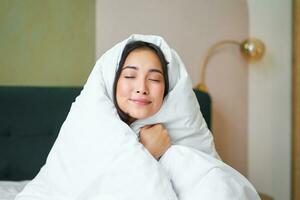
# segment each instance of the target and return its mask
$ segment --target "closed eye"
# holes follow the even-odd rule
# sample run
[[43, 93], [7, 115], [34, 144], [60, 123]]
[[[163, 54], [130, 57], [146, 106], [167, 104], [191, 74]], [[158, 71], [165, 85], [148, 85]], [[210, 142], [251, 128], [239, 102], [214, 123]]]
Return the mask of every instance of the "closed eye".
[[149, 79], [150, 81], [159, 82], [160, 82], [160, 80], [154, 79]]
[[132, 76], [124, 76], [124, 78], [128, 79], [132, 79], [136, 77]]

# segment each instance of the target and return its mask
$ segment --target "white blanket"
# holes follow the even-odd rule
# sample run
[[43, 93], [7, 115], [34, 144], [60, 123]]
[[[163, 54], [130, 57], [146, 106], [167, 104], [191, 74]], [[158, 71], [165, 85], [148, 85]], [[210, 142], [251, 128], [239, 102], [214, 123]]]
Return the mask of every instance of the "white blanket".
[[16, 195], [21, 192], [26, 185], [29, 181], [0, 181], [0, 200], [11, 200], [15, 199]]
[[[192, 89], [192, 85], [184, 65], [175, 51], [169, 47], [161, 37], [155, 36], [133, 35], [119, 43], [109, 50], [98, 60], [81, 93], [73, 104], [67, 117], [61, 128], [59, 135], [44, 165], [37, 176], [26, 186], [22, 193], [17, 196], [16, 200], [41, 200], [52, 199], [59, 200], [120, 200], [142, 200], [211, 199], [259, 199], [255, 190], [247, 180], [234, 170], [220, 161], [214, 147], [213, 139], [200, 112], [198, 103]], [[119, 60], [124, 47], [129, 41], [140, 40], [153, 43], [161, 48], [168, 62], [168, 73], [170, 81], [170, 89], [159, 112], [152, 117], [134, 122], [130, 127], [120, 120], [113, 103], [113, 83]], [[139, 131], [142, 126], [156, 123], [163, 123], [169, 132], [173, 145], [164, 155], [158, 163], [138, 140]]]

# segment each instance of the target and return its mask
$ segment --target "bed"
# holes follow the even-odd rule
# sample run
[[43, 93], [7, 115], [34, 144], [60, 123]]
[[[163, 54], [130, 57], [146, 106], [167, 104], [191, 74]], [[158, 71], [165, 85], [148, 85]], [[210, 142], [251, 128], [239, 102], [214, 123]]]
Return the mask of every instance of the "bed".
[[[48, 154], [56, 138], [60, 128], [68, 113], [72, 103], [79, 94], [82, 88], [80, 87], [46, 87], [12, 86], [1, 86], [0, 89], [0, 200], [12, 200], [38, 172], [45, 162]], [[204, 117], [209, 127], [211, 126], [211, 100], [208, 94], [198, 90], [194, 90]]]

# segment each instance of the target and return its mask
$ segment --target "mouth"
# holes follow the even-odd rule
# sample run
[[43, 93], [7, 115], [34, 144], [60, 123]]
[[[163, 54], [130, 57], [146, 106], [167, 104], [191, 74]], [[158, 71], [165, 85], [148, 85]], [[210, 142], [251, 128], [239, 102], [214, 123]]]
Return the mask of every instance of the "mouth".
[[131, 99], [129, 100], [135, 104], [140, 105], [148, 105], [152, 103], [151, 101], [144, 99]]

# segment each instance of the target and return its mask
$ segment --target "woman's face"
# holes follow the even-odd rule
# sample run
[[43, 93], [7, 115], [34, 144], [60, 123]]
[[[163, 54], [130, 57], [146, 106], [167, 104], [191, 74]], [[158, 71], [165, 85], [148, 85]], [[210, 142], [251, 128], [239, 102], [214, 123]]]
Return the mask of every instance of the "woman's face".
[[151, 116], [155, 114], [160, 108], [162, 104], [163, 100], [165, 86], [163, 73], [161, 63], [158, 57], [154, 52], [149, 49], [135, 49], [128, 55], [122, 68], [121, 74], [117, 83], [116, 94], [117, 103], [120, 108], [123, 112], [128, 114], [131, 118], [130, 120], [131, 122], [137, 119], [143, 119]]

